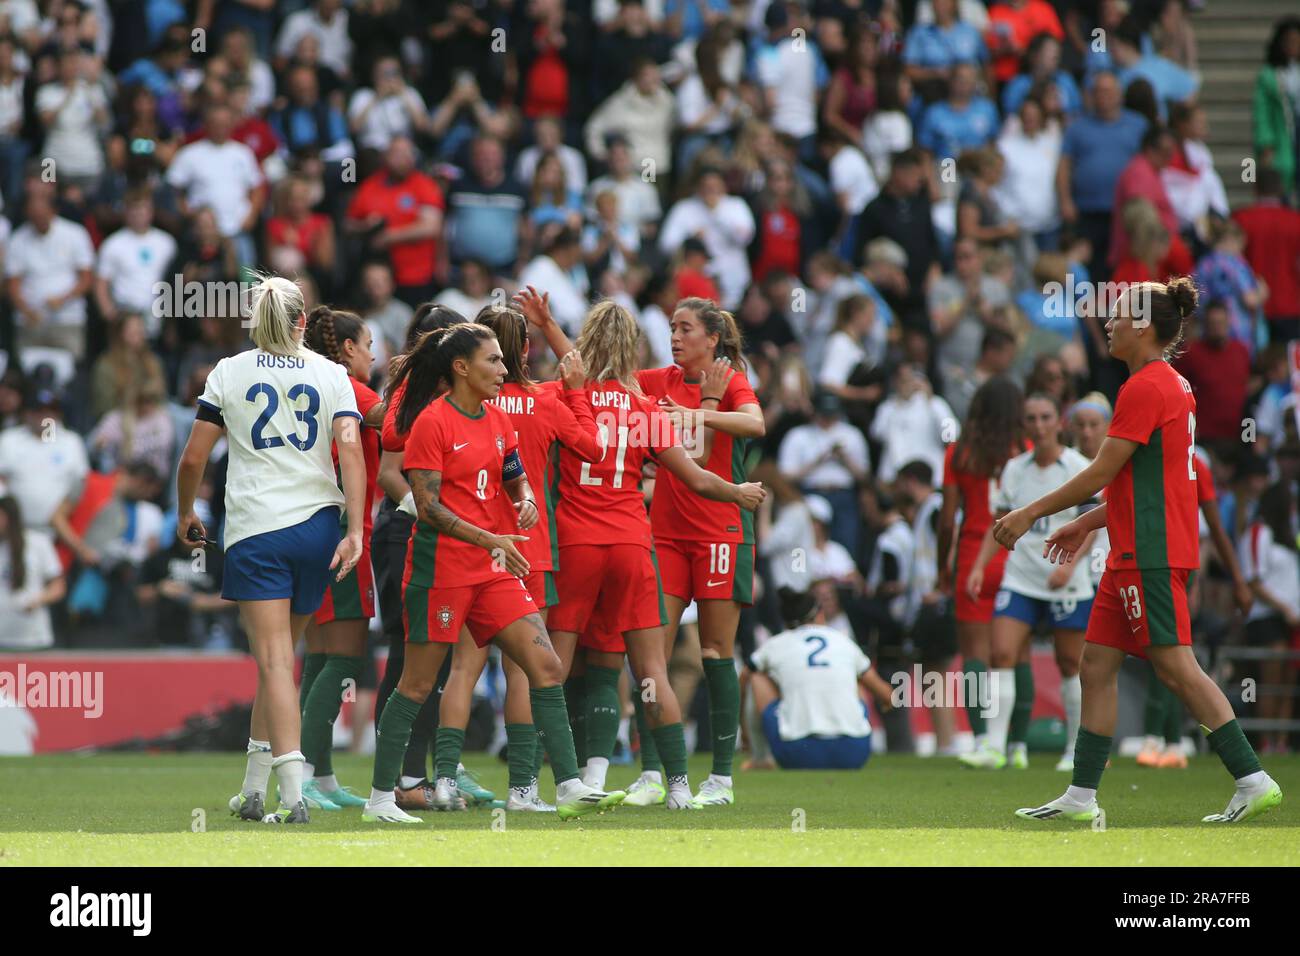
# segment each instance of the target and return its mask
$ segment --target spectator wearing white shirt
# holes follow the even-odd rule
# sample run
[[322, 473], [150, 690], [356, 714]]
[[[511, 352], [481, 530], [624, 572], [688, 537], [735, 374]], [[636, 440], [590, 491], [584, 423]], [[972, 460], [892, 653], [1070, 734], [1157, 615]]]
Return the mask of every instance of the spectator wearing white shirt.
[[[768, 6], [764, 19], [768, 35], [767, 44], [756, 54], [755, 69], [773, 129], [799, 140], [799, 157], [805, 161], [811, 158], [817, 126], [817, 98], [819, 86], [819, 72], [825, 69], [801, 11], [794, 11], [780, 0]], [[793, 34], [796, 28], [801, 30], [801, 34]]]
[[840, 214], [840, 226], [838, 234], [838, 253], [844, 260], [855, 261], [859, 250], [858, 233], [859, 218], [866, 207], [879, 193], [879, 184], [865, 155], [855, 146], [851, 144], [843, 132], [831, 126], [825, 126], [817, 133], [818, 148], [822, 158], [828, 164], [830, 185]]
[[934, 476], [942, 475], [945, 444], [957, 439], [960, 426], [946, 401], [934, 395], [929, 380], [918, 366], [905, 363], [896, 371], [893, 391], [877, 408], [871, 427], [871, 436], [883, 446], [877, 474], [881, 482], [893, 482], [901, 467], [911, 460], [921, 460], [930, 466]]
[[177, 190], [183, 214], [188, 218], [196, 207], [209, 207], [213, 210], [221, 235], [232, 240], [240, 266], [251, 264], [256, 258], [253, 231], [260, 217], [264, 199], [262, 174], [255, 155], [249, 147], [230, 138], [235, 117], [229, 107], [216, 103], [206, 113], [206, 137], [180, 148], [166, 174], [166, 182]]
[[595, 109], [583, 129], [587, 154], [599, 161], [607, 159], [606, 136], [612, 133], [621, 133], [629, 143], [633, 165], [650, 174], [655, 182], [673, 169], [671, 145], [675, 106], [674, 96], [663, 84], [658, 66], [651, 59], [639, 59], [632, 67], [632, 77]]
[[153, 204], [150, 194], [143, 192], [129, 196], [124, 207], [125, 227], [110, 235], [100, 247], [94, 291], [97, 306], [103, 319], [111, 325], [125, 312], [139, 314], [146, 322], [146, 335], [155, 340], [161, 332], [161, 319], [153, 310], [154, 285], [162, 280], [177, 251], [177, 244], [171, 235], [153, 225]]
[[828, 391], [820, 389], [813, 397], [813, 419], [811, 423], [794, 427], [784, 436], [778, 450], [778, 468], [783, 478], [807, 494], [817, 494], [826, 499], [832, 508], [831, 537], [856, 556], [860, 538], [860, 513], [856, 488], [869, 477], [870, 463], [866, 440], [861, 431], [842, 419], [840, 398]]
[[89, 235], [81, 225], [56, 216], [51, 198], [45, 192], [33, 192], [26, 198], [26, 222], [12, 235], [5, 262], [8, 295], [15, 309], [16, 338], [20, 348], [39, 346], [63, 349], [79, 360], [85, 353], [86, 296], [91, 287], [94, 252]]
[[1062, 145], [1062, 131], [1055, 121], [1047, 123], [1042, 103], [1031, 94], [1022, 103], [1016, 117], [1008, 119], [997, 142], [997, 148], [1004, 160], [1003, 179], [992, 189], [992, 195], [1005, 218], [1033, 237], [1038, 251], [1053, 251], [1058, 247], [1060, 215], [1055, 186], [1055, 171], [1059, 163]]
[[891, 708], [892, 688], [875, 672], [869, 659], [846, 633], [829, 625], [823, 607], [814, 595], [785, 589], [780, 592], [782, 616], [789, 629], [766, 641], [753, 655], [754, 670], [747, 681], [753, 697], [749, 730], [754, 752], [753, 766], [766, 766], [763, 742], [782, 769], [861, 769], [871, 755], [871, 725], [863, 696], [869, 692], [883, 713]]
[[25, 163], [31, 148], [23, 136], [25, 75], [16, 65], [16, 46], [11, 36], [0, 37], [0, 189], [6, 202], [12, 205], [17, 203], [21, 194]]
[[230, 67], [230, 76], [228, 81], [231, 85], [241, 81], [250, 88], [249, 107], [253, 112], [264, 113], [275, 99], [276, 83], [272, 69], [264, 60], [258, 57], [252, 34], [247, 28], [237, 27], [223, 34], [220, 53]]
[[320, 49], [319, 60], [343, 79], [350, 75], [353, 45], [348, 30], [348, 12], [343, 5], [343, 0], [316, 0], [310, 9], [300, 10], [286, 17], [276, 38], [275, 51], [278, 60], [286, 62], [292, 58], [303, 35], [311, 34], [318, 40]]
[[[440, 292], [433, 300], [435, 304], [445, 306], [455, 311], [470, 321], [485, 307], [493, 302], [492, 274], [486, 263], [479, 259], [467, 258], [456, 267], [453, 276], [454, 282]], [[398, 340], [400, 346], [404, 338]]]
[[53, 647], [54, 637], [48, 607], [64, 598], [66, 592], [63, 569], [49, 535], [23, 526], [20, 504], [15, 497], [6, 495], [0, 498], [0, 618], [4, 623], [0, 630], [0, 649], [25, 651]]
[[816, 545], [814, 521], [808, 502], [787, 482], [777, 475], [763, 479], [770, 492], [756, 513], [756, 533], [758, 556], [768, 561], [764, 581], [772, 588], [779, 589], [785, 587], [798, 591], [807, 591], [813, 583], [809, 562]]
[[705, 167], [698, 175], [694, 194], [673, 204], [664, 221], [659, 235], [659, 247], [665, 256], [671, 257], [678, 251], [687, 238], [694, 236], [702, 240], [709, 252], [713, 274], [722, 295], [722, 305], [729, 310], [736, 310], [750, 282], [751, 272], [748, 256], [748, 247], [755, 234], [755, 222], [748, 204], [741, 198], [728, 195], [722, 172], [714, 167]]
[[406, 83], [402, 74], [400, 62], [396, 57], [381, 57], [375, 62], [371, 87], [357, 89], [349, 102], [347, 115], [350, 128], [360, 149], [372, 151], [372, 164], [374, 155], [385, 151], [394, 138], [401, 137], [409, 139], [430, 129], [431, 119], [426, 103], [418, 91]]
[[586, 193], [589, 216], [595, 211], [594, 199], [602, 191], [611, 190], [617, 195], [619, 222], [636, 228], [644, 237], [649, 238], [657, 227], [662, 214], [658, 190], [634, 168], [628, 139], [620, 133], [611, 133], [606, 138], [608, 172], [590, 183]]
[[61, 513], [80, 497], [83, 484], [90, 469], [84, 441], [79, 434], [63, 425], [62, 398], [51, 389], [38, 385], [31, 388], [23, 412], [23, 424], [0, 432], [0, 478], [8, 494], [17, 499], [25, 527], [50, 532], [62, 526]]
[[824, 359], [817, 380], [820, 387], [832, 392], [844, 402], [870, 404], [879, 401], [884, 391], [877, 369], [884, 356], [885, 340], [883, 324], [877, 321], [875, 300], [863, 293], [855, 293], [841, 301], [837, 309], [835, 329], [827, 340]]
[[541, 117], [534, 122], [533, 128], [534, 144], [521, 151], [516, 162], [515, 179], [527, 189], [531, 188], [538, 163], [544, 154], [553, 153], [559, 158], [564, 170], [566, 188], [580, 193], [586, 189], [588, 181], [586, 161], [581, 151], [563, 142], [563, 127], [559, 119], [551, 117]]
[[99, 62], [94, 56], [79, 49], [62, 51], [58, 59], [58, 80], [39, 87], [34, 106], [46, 134], [42, 149], [44, 156], [53, 161], [58, 182], [78, 184], [92, 193], [104, 169], [103, 137], [107, 134], [111, 116], [107, 97], [99, 80]]
[[588, 308], [588, 283], [585, 270], [582, 266], [582, 248], [578, 231], [565, 227], [558, 231], [545, 252], [532, 260], [520, 271], [519, 284], [525, 288], [531, 286], [540, 291], [549, 292], [551, 313], [562, 328], [572, 337], [577, 337]]

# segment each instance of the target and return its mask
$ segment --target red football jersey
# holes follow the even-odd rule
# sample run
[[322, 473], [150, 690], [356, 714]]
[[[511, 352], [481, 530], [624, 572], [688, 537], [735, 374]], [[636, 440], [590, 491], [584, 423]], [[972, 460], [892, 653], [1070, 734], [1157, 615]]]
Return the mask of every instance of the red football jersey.
[[[657, 476], [650, 514], [655, 536], [666, 539], [753, 544], [754, 540], [753, 514], [732, 503], [713, 501], [694, 494], [673, 475], [661, 471]], [[684, 371], [676, 365], [640, 371], [637, 376], [642, 389], [655, 399], [667, 397], [685, 408], [700, 408], [700, 383], [686, 383]], [[709, 458], [702, 466], [730, 483], [741, 483], [747, 480], [749, 441], [714, 430]], [[716, 404], [717, 411], [730, 412], [748, 404], [758, 404], [758, 400], [744, 373], [737, 372], [730, 377], [723, 398]]]
[[[617, 381], [587, 382], [586, 394], [600, 435], [603, 453], [595, 463], [587, 463], [567, 449], [561, 449], [557, 523], [559, 544], [635, 544], [652, 548], [651, 528], [640, 487], [641, 470], [647, 457], [679, 443], [670, 418], [658, 409], [654, 399], [632, 393]], [[668, 472], [658, 472], [660, 484]]]
[[406, 389], [405, 381], [392, 392], [382, 425], [381, 434], [382, 450], [395, 453], [404, 451], [407, 435], [398, 431], [396, 423], [396, 416]]
[[[368, 549], [373, 521], [373, 506], [376, 499], [376, 486], [380, 455], [380, 434], [375, 428], [362, 426], [359, 430], [366, 470], [366, 487], [363, 511], [364, 516], [363, 537], [364, 546]], [[381, 403], [381, 397], [366, 384], [349, 376], [358, 409], [363, 420], [374, 406]], [[333, 448], [333, 458], [340, 488], [343, 487], [341, 473], [338, 469], [338, 453], [336, 444]], [[346, 525], [346, 512], [343, 517]]]
[[[468, 415], [444, 396], [431, 403], [418, 417], [405, 441], [404, 471], [425, 470], [442, 473], [440, 502], [467, 524], [495, 533], [514, 532], [513, 526], [503, 525], [503, 464], [508, 453], [518, 447], [514, 428], [505, 412], [487, 402], [477, 416]], [[408, 547], [404, 584], [412, 583], [427, 588], [459, 587], [479, 583], [508, 572], [495, 570], [490, 552], [482, 547], [440, 533], [420, 519]]]
[[[556, 533], [556, 501], [553, 487], [552, 448], [557, 442], [586, 461], [599, 462], [604, 451], [599, 439], [596, 425], [585, 390], [566, 391], [559, 382], [548, 382], [529, 390], [517, 383], [504, 383], [493, 403], [507, 414], [515, 430], [521, 458], [530, 487], [542, 510], [538, 524], [524, 533], [530, 537], [519, 549], [534, 572], [554, 569], [558, 561], [558, 537]], [[517, 518], [513, 505], [506, 496], [504, 502], [511, 522]]]
[[1187, 569], [1199, 567], [1198, 509], [1198, 484], [1194, 442], [1196, 405], [1190, 384], [1165, 361], [1153, 361], [1129, 377], [1119, 391], [1108, 436], [1133, 441], [1140, 445], [1108, 487], [1107, 529], [1111, 540], [1107, 567], [1115, 569]]
[[[964, 470], [955, 461], [957, 442], [952, 442], [945, 449], [943, 486], [957, 488], [963, 518], [957, 536], [957, 572], [959, 578], [963, 577], [975, 563], [984, 537], [993, 520], [990, 504], [999, 489], [999, 480]], [[1009, 554], [1005, 549], [998, 548], [986, 567], [986, 576], [997, 576], [1001, 574]], [[964, 587], [964, 580], [957, 580], [957, 586]]]
[[1217, 494], [1210, 466], [1198, 454], [1193, 454], [1193, 464], [1196, 474], [1197, 500], [1200, 505], [1217, 500]]

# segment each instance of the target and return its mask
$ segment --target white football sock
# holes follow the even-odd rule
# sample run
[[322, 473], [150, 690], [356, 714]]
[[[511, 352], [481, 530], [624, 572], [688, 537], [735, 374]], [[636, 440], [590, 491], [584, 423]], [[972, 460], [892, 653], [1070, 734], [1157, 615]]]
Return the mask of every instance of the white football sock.
[[1013, 668], [998, 668], [990, 671], [991, 681], [992, 714], [986, 717], [987, 741], [989, 747], [1002, 754], [1006, 753], [1010, 722], [1015, 703], [1015, 673]]
[[1062, 704], [1066, 717], [1066, 732], [1067, 736], [1065, 754], [1073, 757], [1077, 733], [1081, 723], [1082, 694], [1080, 678], [1077, 674], [1071, 677], [1062, 677], [1061, 686], [1061, 694]]
[[670, 793], [677, 793], [682, 794], [689, 798], [691, 794], [689, 782], [687, 774], [679, 777], [674, 777], [670, 776], [668, 782], [668, 789]]
[[302, 797], [303, 770], [305, 759], [300, 751], [294, 751], [276, 758], [271, 762], [278, 781], [281, 805], [290, 808], [295, 807]]
[[399, 780], [399, 786], [403, 789], [410, 789], [423, 782], [423, 778], [416, 777], [412, 776], [402, 775]]
[[315, 777], [315, 781], [319, 789], [323, 792], [333, 792], [339, 790], [339, 786], [335, 774], [330, 774], [325, 776]]
[[609, 763], [608, 758], [589, 757], [582, 776], [583, 782], [593, 789], [604, 790]]
[[1084, 788], [1070, 785], [1067, 790], [1064, 798], [1081, 806], [1085, 806], [1096, 801], [1097, 789]]
[[708, 779], [724, 787], [729, 788], [733, 787], [732, 777], [710, 773], [709, 778]]
[[396, 804], [394, 791], [383, 791], [372, 788], [368, 803], [371, 808], [382, 805], [395, 805]]
[[1147, 735], [1144, 737], [1143, 750], [1161, 750], [1163, 742], [1161, 737], [1154, 735]]
[[1271, 783], [1271, 779], [1265, 771], [1261, 770], [1240, 778], [1235, 781], [1237, 789], [1244, 792], [1262, 788], [1269, 783]]
[[576, 791], [581, 791], [587, 789], [581, 779], [574, 778], [557, 784], [556, 799], [558, 803], [566, 801]]
[[661, 785], [663, 785], [663, 777], [661, 771], [654, 770], [656, 771], [644, 771], [642, 776], [654, 783]]
[[314, 765], [311, 763], [304, 760], [303, 765], [303, 780], [308, 781], [314, 779]]
[[250, 738], [248, 742], [246, 772], [241, 792], [246, 793], [256, 792], [266, 796], [273, 760], [269, 741], [258, 741]]

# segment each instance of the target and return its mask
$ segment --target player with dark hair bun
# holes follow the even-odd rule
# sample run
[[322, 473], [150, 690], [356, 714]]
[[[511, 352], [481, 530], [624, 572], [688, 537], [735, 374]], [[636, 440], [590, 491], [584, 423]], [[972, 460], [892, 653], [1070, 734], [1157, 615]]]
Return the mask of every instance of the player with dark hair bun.
[[1072, 784], [1062, 796], [1043, 805], [1017, 810], [1021, 819], [1090, 821], [1102, 815], [1095, 796], [1110, 753], [1117, 719], [1118, 675], [1127, 654], [1149, 659], [1159, 676], [1206, 730], [1209, 742], [1237, 783], [1225, 810], [1202, 818], [1209, 823], [1241, 823], [1280, 805], [1282, 789], [1263, 769], [1219, 686], [1204, 673], [1192, 651], [1186, 580], [1199, 563], [1197, 472], [1195, 458], [1195, 401], [1190, 384], [1168, 364], [1198, 300], [1191, 278], [1132, 285], [1116, 304], [1106, 325], [1110, 354], [1128, 364], [1130, 376], [1120, 390], [1109, 431], [1093, 463], [1053, 491], [997, 520], [993, 537], [1008, 550], [1039, 520], [1084, 502], [1106, 489], [1106, 504], [1083, 514], [1046, 538], [1043, 556], [1062, 563], [1073, 561], [1092, 531], [1106, 525], [1111, 547], [1088, 624], [1081, 667], [1082, 719], [1076, 742]]

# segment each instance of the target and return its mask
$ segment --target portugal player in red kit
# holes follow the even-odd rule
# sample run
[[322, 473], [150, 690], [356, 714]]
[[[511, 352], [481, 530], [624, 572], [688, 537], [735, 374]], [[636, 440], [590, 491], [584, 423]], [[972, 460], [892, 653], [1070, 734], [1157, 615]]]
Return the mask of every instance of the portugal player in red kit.
[[[704, 500], [691, 493], [674, 474], [659, 475], [650, 514], [662, 576], [667, 614], [666, 649], [670, 653], [682, 614], [692, 600], [698, 602], [700, 643], [709, 702], [712, 739], [712, 771], [694, 800], [697, 807], [735, 803], [731, 774], [739, 724], [740, 688], [733, 655], [741, 609], [752, 604], [755, 554], [753, 515], [733, 504]], [[748, 471], [749, 440], [762, 438], [766, 428], [759, 402], [746, 377], [740, 332], [733, 316], [708, 299], [688, 298], [678, 303], [671, 319], [673, 366], [639, 372], [640, 386], [693, 432], [692, 452], [703, 468], [729, 482], [744, 482]], [[629, 789], [630, 800], [636, 803], [642, 780]], [[648, 755], [643, 748], [643, 764], [649, 772]]]
[[1044, 805], [1016, 811], [1019, 817], [1038, 820], [1063, 819], [1090, 821], [1102, 815], [1095, 796], [1111, 747], [1117, 717], [1118, 675], [1126, 654], [1148, 658], [1159, 676], [1207, 731], [1209, 742], [1237, 783], [1225, 812], [1205, 816], [1204, 823], [1240, 823], [1280, 805], [1282, 795], [1244, 735], [1223, 692], [1201, 669], [1192, 651], [1186, 587], [1189, 574], [1199, 565], [1197, 474], [1194, 453], [1196, 405], [1189, 385], [1166, 361], [1182, 338], [1183, 324], [1196, 308], [1196, 290], [1189, 278], [1169, 282], [1134, 285], [1119, 301], [1106, 326], [1110, 353], [1127, 364], [1131, 375], [1119, 392], [1110, 429], [1093, 464], [1053, 492], [1003, 517], [993, 526], [996, 540], [1009, 550], [1036, 520], [1082, 502], [1106, 488], [1106, 504], [1067, 524], [1047, 539], [1044, 555], [1062, 561], [1072, 560], [1089, 533], [1105, 522], [1111, 548], [1090, 616], [1082, 665], [1083, 714], [1076, 747], [1072, 784], [1064, 795]]
[[[579, 634], [588, 632], [611, 643], [595, 650], [619, 654], [625, 645], [637, 685], [653, 690], [645, 707], [649, 732], [642, 740], [654, 739], [668, 776], [666, 803], [671, 810], [692, 806], [679, 706], [668, 679], [658, 572], [653, 558], [654, 544], [639, 482], [646, 458], [657, 458], [661, 476], [673, 475], [686, 495], [703, 496], [746, 515], [760, 503], [764, 493], [758, 485], [733, 483], [697, 466], [679, 443], [673, 422], [638, 385], [635, 372], [640, 331], [633, 316], [620, 306], [607, 301], [591, 309], [577, 345], [589, 375], [586, 392], [606, 449], [600, 461], [590, 464], [563, 450], [560, 459], [560, 502], [557, 514], [560, 550], [559, 601], [549, 622], [560, 653], [570, 659]], [[613, 745], [612, 735], [595, 733], [591, 719], [608, 715], [618, 727], [617, 669], [588, 668], [588, 743], [598, 737]], [[589, 748], [585, 783], [602, 786], [609, 755]], [[611, 679], [593, 683], [593, 673], [605, 669]], [[604, 693], [608, 700], [591, 702], [592, 695]]]
[[[516, 546], [527, 539], [506, 522], [506, 506], [516, 512], [518, 528], [527, 531], [538, 522], [538, 510], [518, 453], [518, 442], [508, 416], [493, 404], [506, 374], [498, 341], [486, 326], [464, 323], [426, 335], [403, 359], [406, 389], [396, 423], [399, 431], [408, 431], [403, 467], [415, 500], [419, 520], [409, 546], [403, 585], [408, 648], [400, 681], [385, 709], [379, 728], [371, 795], [362, 816], [368, 822], [419, 823], [397, 806], [394, 793], [412, 722], [432, 688], [440, 666], [465, 625], [480, 647], [493, 640], [528, 676], [533, 717], [552, 764], [557, 787], [557, 810], [564, 819], [618, 804], [624, 794], [599, 792], [580, 781], [561, 683], [562, 669], [531, 595], [522, 582], [530, 567]], [[429, 401], [443, 386], [450, 386], [438, 399]]]

